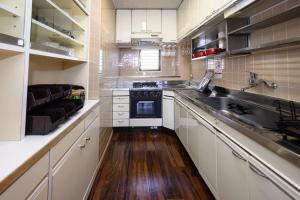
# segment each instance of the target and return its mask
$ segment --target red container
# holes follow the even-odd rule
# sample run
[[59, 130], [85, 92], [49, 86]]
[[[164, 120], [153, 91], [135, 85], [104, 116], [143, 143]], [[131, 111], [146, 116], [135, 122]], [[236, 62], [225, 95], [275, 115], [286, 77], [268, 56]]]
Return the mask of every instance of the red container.
[[206, 56], [207, 56], [220, 53], [222, 52], [222, 49], [218, 48], [209, 48], [211, 49], [207, 49], [205, 52]]

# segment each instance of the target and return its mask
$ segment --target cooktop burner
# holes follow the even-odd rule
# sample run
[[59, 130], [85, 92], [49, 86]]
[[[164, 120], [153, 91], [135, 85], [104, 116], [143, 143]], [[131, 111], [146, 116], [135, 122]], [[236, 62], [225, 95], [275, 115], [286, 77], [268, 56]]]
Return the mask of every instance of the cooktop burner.
[[157, 82], [134, 82], [133, 84], [133, 88], [136, 89], [151, 88], [158, 88], [158, 86]]

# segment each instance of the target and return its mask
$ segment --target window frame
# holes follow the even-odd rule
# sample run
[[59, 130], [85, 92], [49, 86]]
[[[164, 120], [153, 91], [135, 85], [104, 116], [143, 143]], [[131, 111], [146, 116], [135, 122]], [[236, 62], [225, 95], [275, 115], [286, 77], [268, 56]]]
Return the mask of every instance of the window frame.
[[[141, 49], [139, 52], [139, 72], [161, 72], [162, 68], [161, 57], [161, 50], [159, 49]], [[140, 67], [142, 67], [141, 64], [141, 52], [144, 50], [158, 50], [158, 58], [159, 56], [158, 60], [159, 58], [158, 65], [158, 69], [156, 70], [148, 69], [150, 70], [144, 70]]]

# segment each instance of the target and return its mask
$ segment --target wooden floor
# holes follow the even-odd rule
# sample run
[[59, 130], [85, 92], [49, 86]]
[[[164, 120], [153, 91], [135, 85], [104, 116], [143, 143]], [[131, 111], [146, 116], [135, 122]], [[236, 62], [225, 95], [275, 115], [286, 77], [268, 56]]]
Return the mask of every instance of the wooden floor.
[[134, 129], [128, 129], [126, 130], [118, 130], [114, 132], [111, 143], [108, 148], [91, 192], [89, 199], [98, 200], [142, 200], [146, 199], [153, 200], [179, 199], [194, 200], [199, 200], [214, 199], [214, 198], [185, 151], [177, 138], [174, 134], [161, 131], [151, 132], [150, 130]]

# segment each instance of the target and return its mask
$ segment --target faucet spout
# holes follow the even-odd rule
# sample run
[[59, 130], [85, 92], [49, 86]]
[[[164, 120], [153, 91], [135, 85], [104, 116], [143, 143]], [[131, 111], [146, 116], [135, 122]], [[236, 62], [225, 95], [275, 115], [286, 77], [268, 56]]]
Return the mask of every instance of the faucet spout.
[[241, 91], [245, 91], [251, 88], [258, 86], [259, 84], [263, 84], [270, 88], [275, 89], [279, 86], [275, 83], [274, 82], [272, 83], [266, 81], [261, 79], [257, 79], [257, 74], [253, 72], [250, 72], [249, 75], [250, 75], [249, 82], [249, 86], [242, 88], [241, 87]]

